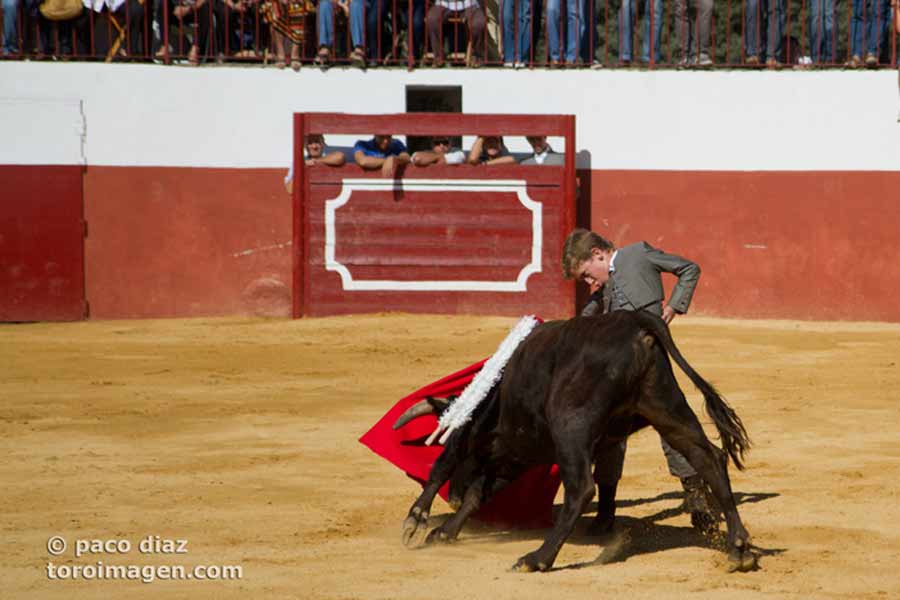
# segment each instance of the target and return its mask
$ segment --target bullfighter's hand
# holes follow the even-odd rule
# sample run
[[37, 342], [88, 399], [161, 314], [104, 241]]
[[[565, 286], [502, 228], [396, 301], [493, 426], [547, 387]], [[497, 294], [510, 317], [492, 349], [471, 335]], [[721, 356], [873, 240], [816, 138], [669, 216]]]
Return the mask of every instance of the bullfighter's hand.
[[673, 320], [677, 313], [670, 305], [665, 305], [663, 309], [661, 317], [665, 323], [669, 324]]

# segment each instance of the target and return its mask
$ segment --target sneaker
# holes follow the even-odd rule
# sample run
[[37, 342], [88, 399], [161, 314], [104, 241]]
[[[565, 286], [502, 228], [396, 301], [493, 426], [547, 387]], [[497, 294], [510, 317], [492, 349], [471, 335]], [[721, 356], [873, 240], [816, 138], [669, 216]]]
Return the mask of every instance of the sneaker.
[[861, 57], [857, 55], [853, 55], [848, 61], [844, 63], [844, 66], [851, 68], [855, 68], [859, 67], [862, 63]]
[[757, 65], [761, 62], [760, 61], [758, 56], [749, 56], [745, 58], [745, 64], [748, 65]]
[[602, 62], [596, 60], [591, 63], [590, 68], [590, 69], [595, 70], [600, 70], [606, 67], [604, 65]]
[[503, 67], [506, 68], [514, 68], [514, 63], [508, 61], [503, 63]]
[[766, 60], [766, 66], [770, 68], [776, 69], [780, 67], [782, 65], [774, 58], [770, 58]]
[[527, 67], [526, 63], [519, 61], [518, 61], [514, 63], [514, 68], [517, 69], [522, 69]]
[[698, 66], [705, 67], [713, 65], [713, 62], [709, 55], [701, 54], [698, 63], [697, 61]]
[[873, 53], [869, 53], [866, 55], [865, 62], [866, 66], [871, 67], [877, 66], [879, 61], [877, 57]]

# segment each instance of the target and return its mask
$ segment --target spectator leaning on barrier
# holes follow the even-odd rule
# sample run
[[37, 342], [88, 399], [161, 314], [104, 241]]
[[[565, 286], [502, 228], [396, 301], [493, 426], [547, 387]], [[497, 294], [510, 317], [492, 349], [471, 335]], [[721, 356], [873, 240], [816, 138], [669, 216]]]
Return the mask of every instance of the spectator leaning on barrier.
[[437, 136], [432, 139], [432, 150], [420, 151], [413, 154], [410, 161], [416, 166], [422, 167], [434, 164], [456, 165], [464, 163], [466, 159], [465, 153], [460, 149], [451, 147], [449, 138], [445, 136]]
[[464, 16], [469, 32], [469, 39], [473, 48], [473, 55], [469, 66], [476, 67], [481, 66], [481, 58], [477, 55], [484, 47], [484, 36], [486, 21], [484, 10], [480, 6], [477, 0], [437, 0], [428, 12], [427, 19], [431, 49], [434, 53], [434, 67], [442, 67], [444, 62], [443, 26], [452, 17]]
[[[343, 152], [336, 150], [332, 150], [325, 145], [324, 136], [321, 134], [309, 134], [306, 138], [306, 142], [304, 146], [304, 162], [307, 167], [314, 167], [318, 165], [323, 165], [335, 167], [345, 164], [345, 156]], [[290, 194], [293, 177], [293, 164], [292, 162], [284, 181], [285, 188]]]
[[354, 160], [362, 168], [368, 170], [381, 169], [384, 176], [392, 177], [398, 168], [410, 162], [410, 158], [407, 148], [401, 141], [394, 139], [391, 134], [377, 134], [370, 140], [358, 140], [354, 146]]
[[169, 48], [165, 44], [165, 36], [163, 30], [165, 6], [168, 6], [169, 20], [170, 27], [175, 24], [181, 32], [188, 33], [196, 24], [196, 30], [187, 57], [189, 65], [196, 66], [200, 64], [201, 54], [208, 49], [208, 42], [212, 24], [211, 11], [207, 3], [213, 0], [163, 0], [160, 10], [157, 14], [157, 18], [162, 36], [162, 44], [155, 54], [155, 58], [164, 60], [168, 57], [171, 47], [177, 48], [181, 45], [175, 40], [169, 39]]
[[[562, 271], [564, 277], [599, 287], [581, 313], [583, 317], [620, 310], [642, 310], [656, 314], [669, 324], [677, 314], [686, 314], [700, 275], [700, 269], [696, 264], [682, 257], [665, 253], [642, 241], [618, 249], [609, 241], [595, 233], [584, 229], [576, 229], [569, 234], [563, 245]], [[710, 510], [705, 484], [685, 458], [661, 438], [662, 446], [671, 474], [679, 478], [685, 491], [685, 506], [691, 513], [692, 524], [701, 531], [713, 529], [716, 521]], [[598, 486], [598, 517], [603, 516], [601, 530], [610, 531], [614, 520], [616, 487], [621, 477], [626, 448], [625, 441], [603, 452], [603, 456], [596, 457], [595, 480]], [[678, 280], [666, 304], [661, 277], [663, 271], [678, 276]]]
[[481, 164], [488, 165], [514, 164], [516, 161], [505, 146], [501, 136], [478, 136], [469, 152], [468, 161], [470, 164], [477, 165]]
[[711, 24], [714, 4], [713, 0], [690, 0], [691, 7], [688, 0], [675, 0], [675, 22], [681, 55], [679, 63], [684, 66], [694, 65], [701, 66], [709, 66], [713, 63], [710, 53], [710, 40]]
[[533, 150], [533, 155], [521, 161], [521, 164], [526, 165], [560, 166], [565, 164], [565, 158], [563, 154], [558, 153], [553, 150], [547, 141], [546, 136], [527, 136], [526, 138]]

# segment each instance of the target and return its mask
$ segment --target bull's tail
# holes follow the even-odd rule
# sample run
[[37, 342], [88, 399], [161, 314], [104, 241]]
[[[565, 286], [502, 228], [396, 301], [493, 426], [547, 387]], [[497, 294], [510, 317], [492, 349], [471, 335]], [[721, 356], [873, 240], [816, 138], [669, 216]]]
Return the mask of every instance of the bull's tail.
[[635, 311], [642, 326], [654, 336], [704, 396], [706, 411], [713, 421], [720, 435], [724, 449], [728, 454], [738, 469], [743, 469], [743, 457], [751, 445], [747, 432], [740, 418], [734, 410], [721, 396], [714, 387], [697, 373], [682, 355], [675, 344], [665, 323], [658, 316], [642, 311]]

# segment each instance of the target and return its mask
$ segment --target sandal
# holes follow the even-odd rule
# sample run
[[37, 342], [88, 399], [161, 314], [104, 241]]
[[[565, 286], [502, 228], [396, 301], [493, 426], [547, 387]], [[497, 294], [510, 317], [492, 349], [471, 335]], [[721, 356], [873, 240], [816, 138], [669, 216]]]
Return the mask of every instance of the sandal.
[[187, 58], [189, 65], [194, 66], [198, 66], [200, 63], [199, 50], [199, 46], [191, 46], [190, 50], [188, 54]]
[[283, 69], [286, 67], [286, 63], [284, 57], [278, 57], [274, 63], [277, 69]]
[[356, 67], [363, 69], [365, 69], [366, 65], [366, 59], [362, 48], [358, 47], [352, 51], [350, 56], [351, 64]]
[[292, 69], [296, 72], [300, 70], [301, 68], [301, 63], [298, 57], [294, 59], [292, 59], [290, 65]]
[[315, 64], [321, 67], [326, 67], [330, 62], [330, 50], [327, 46], [322, 46], [319, 50], [314, 60]]

